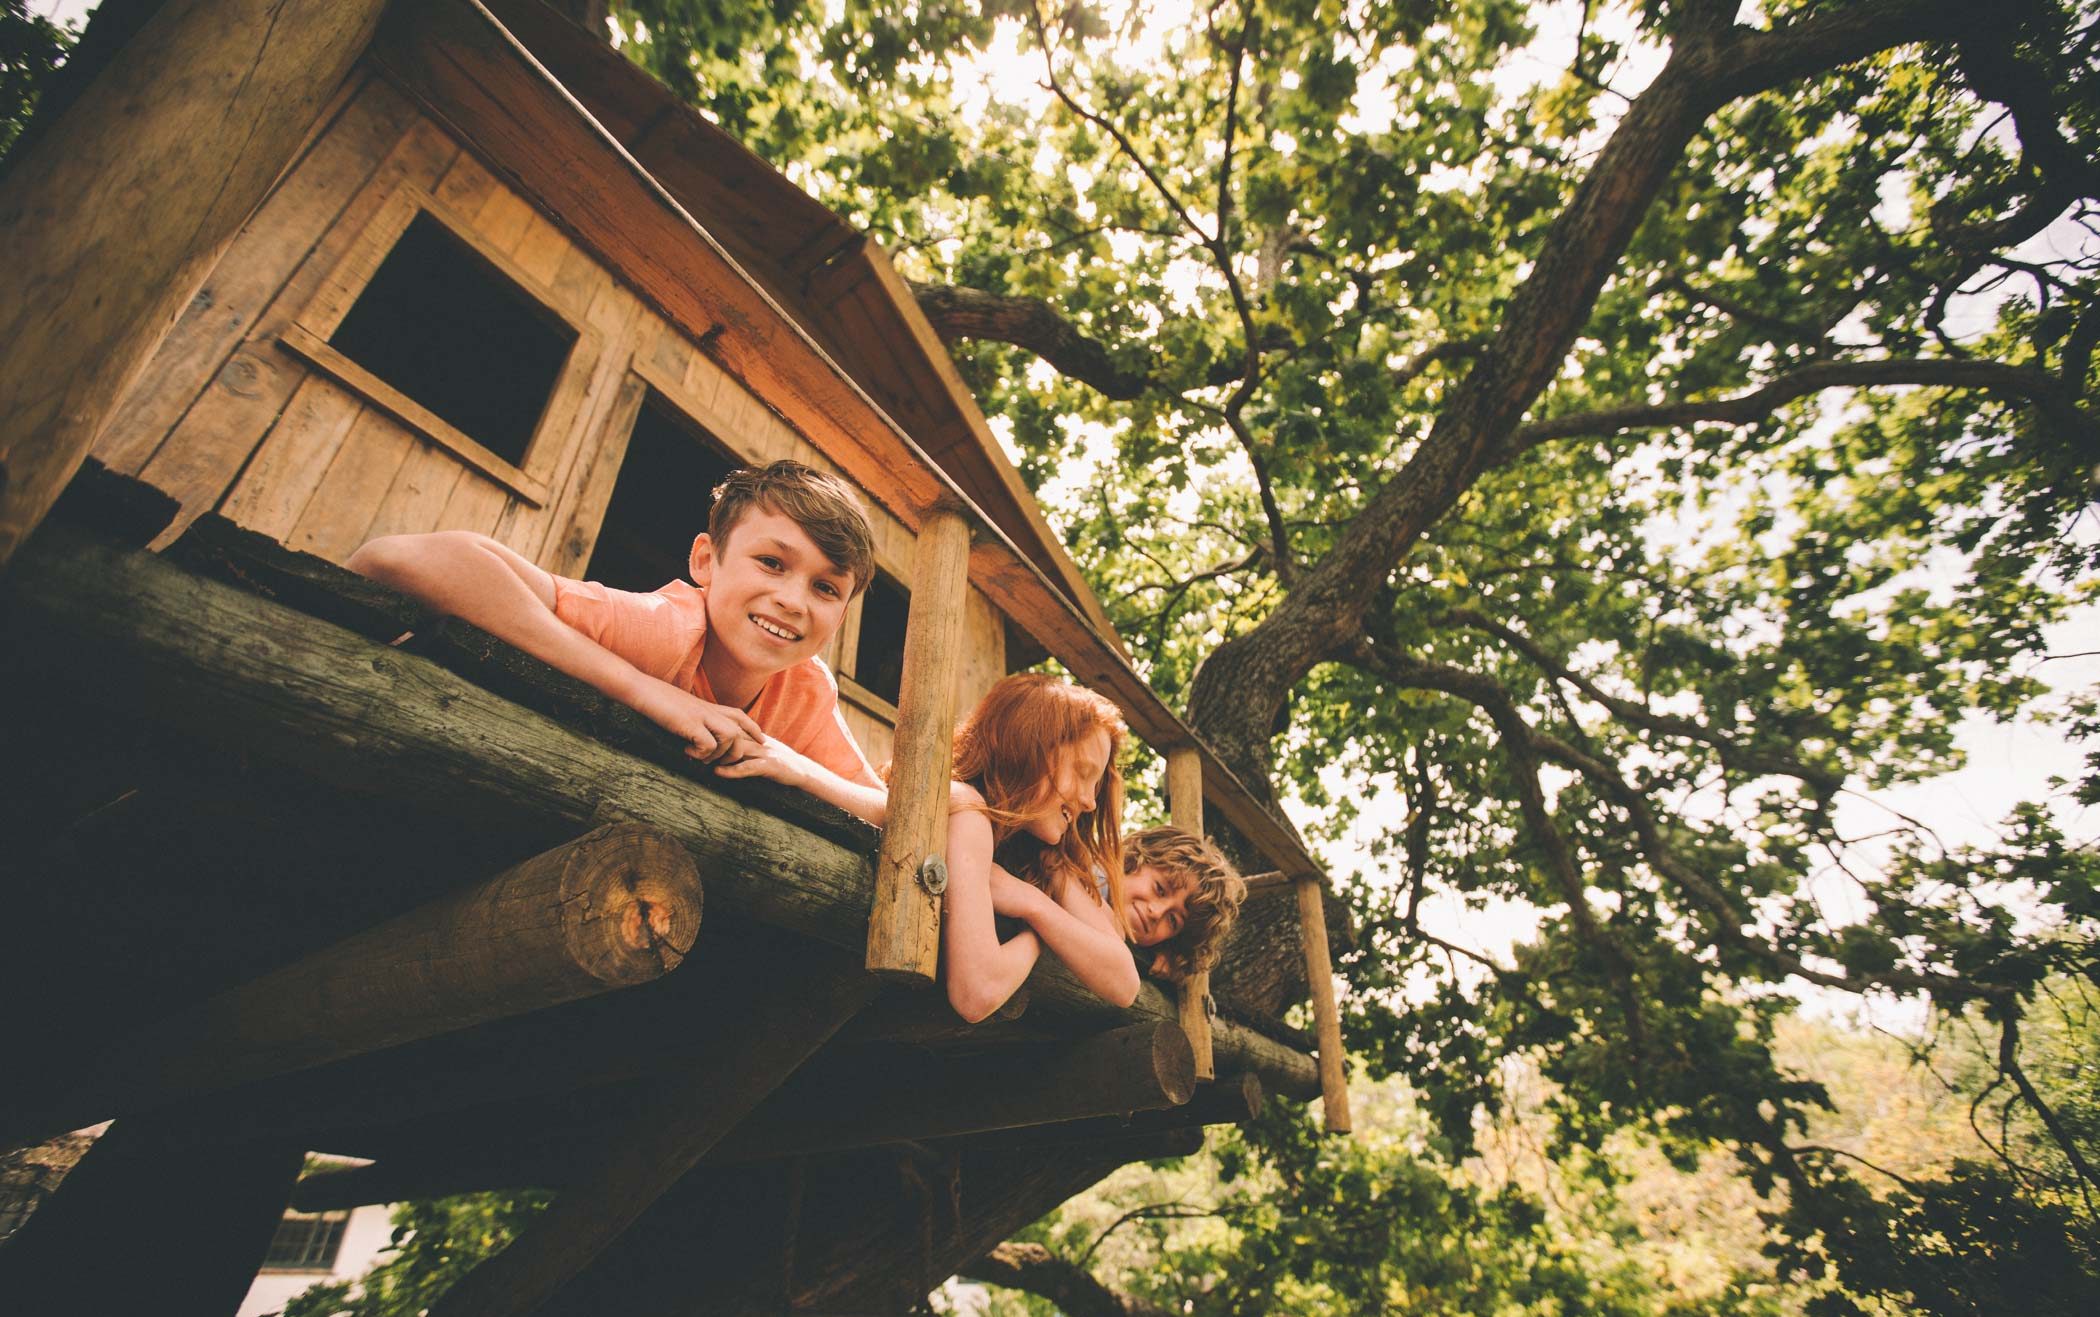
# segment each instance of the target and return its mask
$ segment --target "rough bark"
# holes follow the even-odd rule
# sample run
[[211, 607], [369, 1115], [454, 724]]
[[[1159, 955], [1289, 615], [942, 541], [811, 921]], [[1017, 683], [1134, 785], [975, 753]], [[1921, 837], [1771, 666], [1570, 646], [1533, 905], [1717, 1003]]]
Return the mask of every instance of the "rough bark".
[[963, 1267], [959, 1274], [965, 1278], [1021, 1290], [1049, 1300], [1067, 1317], [1167, 1317], [1168, 1310], [1110, 1289], [1080, 1265], [1057, 1256], [1041, 1244], [1008, 1241]]

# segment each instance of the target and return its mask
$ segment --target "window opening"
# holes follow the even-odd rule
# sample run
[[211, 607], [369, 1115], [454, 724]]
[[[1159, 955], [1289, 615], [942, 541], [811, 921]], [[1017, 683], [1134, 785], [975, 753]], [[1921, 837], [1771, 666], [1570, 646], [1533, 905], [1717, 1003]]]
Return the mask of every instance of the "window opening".
[[328, 341], [339, 351], [504, 460], [520, 468], [541, 415], [578, 334], [427, 212], [418, 212]]
[[335, 1265], [349, 1217], [348, 1211], [310, 1213], [288, 1210], [280, 1222], [269, 1246], [263, 1265], [265, 1269], [315, 1271], [331, 1270]]
[[854, 668], [853, 679], [866, 690], [894, 705], [899, 698], [906, 623], [909, 607], [909, 592], [889, 574], [878, 570], [864, 594]]
[[714, 439], [653, 389], [645, 395], [584, 577], [622, 590], [651, 591], [671, 581], [687, 579], [692, 538], [706, 528], [713, 488], [740, 463]]

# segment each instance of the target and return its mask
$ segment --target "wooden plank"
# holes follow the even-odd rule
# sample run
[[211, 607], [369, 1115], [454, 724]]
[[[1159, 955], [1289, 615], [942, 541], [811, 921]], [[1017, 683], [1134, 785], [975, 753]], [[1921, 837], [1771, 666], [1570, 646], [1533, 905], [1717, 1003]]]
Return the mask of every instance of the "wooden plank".
[[1315, 1016], [1319, 1067], [1324, 1113], [1324, 1127], [1328, 1133], [1347, 1133], [1352, 1127], [1345, 1068], [1321, 885], [1315, 878], [1294, 879], [1307, 977]]
[[656, 979], [678, 966], [697, 934], [701, 910], [700, 880], [690, 856], [673, 838], [636, 824], [611, 824], [179, 1013], [97, 1046], [78, 1064], [32, 1065], [30, 1073], [59, 1078], [17, 1088], [0, 1120], [8, 1138], [31, 1138], [121, 1113], [155, 1109], [172, 1101]]
[[266, 1254], [304, 1157], [298, 1143], [284, 1140], [240, 1141], [200, 1146], [150, 1118], [127, 1118], [105, 1131], [44, 1204], [11, 1236], [0, 1253], [0, 1311], [44, 1317], [103, 1317], [117, 1313], [151, 1313], [182, 1317], [222, 1317], [239, 1306]]
[[960, 510], [927, 518], [922, 528], [913, 567], [917, 583], [907, 624], [888, 807], [867, 942], [866, 968], [876, 975], [933, 978], [939, 961], [941, 906], [945, 867], [938, 886], [927, 882], [927, 865], [938, 860], [944, 866], [948, 826], [957, 669], [964, 644], [963, 628], [970, 532]]
[[[1166, 784], [1172, 825], [1199, 838], [1205, 836], [1203, 817], [1203, 789], [1201, 757], [1193, 747], [1174, 747], [1166, 751]], [[1177, 995], [1180, 1020], [1195, 1052], [1198, 1077], [1208, 1082], [1216, 1075], [1210, 1032], [1210, 977], [1207, 970], [1194, 973], [1180, 986]]]
[[531, 1312], [585, 1267], [872, 997], [877, 985], [870, 979], [846, 970], [789, 981], [778, 996], [761, 1003], [731, 1042], [703, 1062], [660, 1080], [651, 1102], [625, 1124], [593, 1170], [559, 1196], [510, 1247], [473, 1269], [432, 1307], [432, 1317], [508, 1317]]
[[402, 465], [363, 536], [367, 540], [389, 535], [428, 532], [439, 528], [439, 519], [466, 470], [447, 450], [426, 442], [418, 442]]
[[554, 305], [572, 313], [588, 302], [567, 301], [566, 306], [555, 283], [565, 259], [574, 246], [547, 217], [532, 213], [523, 233], [510, 251], [521, 270], [525, 271], [550, 292], [555, 293]]
[[285, 410], [227, 496], [220, 510], [233, 521], [278, 539], [289, 535], [317, 488], [324, 473], [365, 406], [358, 397], [321, 374], [310, 374], [298, 385]]
[[402, 96], [382, 80], [365, 78], [352, 101], [276, 188], [244, 228], [129, 392], [94, 452], [112, 470], [135, 474], [142, 468], [263, 312], [398, 142], [415, 113]]
[[298, 316], [395, 189], [435, 176], [457, 153], [457, 147], [440, 131], [418, 119], [284, 287], [204, 393], [195, 400], [142, 473], [142, 478], [180, 499], [184, 509], [159, 542], [169, 543], [197, 516], [219, 503], [279, 417], [309, 372], [275, 342], [276, 335]]
[[513, 249], [526, 232], [534, 216], [532, 205], [515, 192], [499, 183], [482, 205], [471, 217], [473, 231], [498, 250], [508, 253]]
[[116, 53], [97, 79], [0, 178], [0, 333], [9, 350], [0, 363], [0, 471], [0, 568], [37, 526], [112, 418], [119, 401], [295, 154], [371, 39], [381, 0], [232, 0], [223, 4], [185, 3], [163, 7]]
[[550, 537], [543, 558], [548, 570], [571, 578], [580, 575], [591, 558], [648, 389], [639, 375], [624, 370], [607, 400], [603, 421], [591, 429], [597, 440], [587, 448], [580, 474], [569, 482], [569, 493], [556, 512], [562, 519]]
[[419, 441], [392, 417], [374, 408], [367, 408], [348, 432], [286, 542], [290, 547], [341, 562], [367, 539], [366, 532], [383, 498]]

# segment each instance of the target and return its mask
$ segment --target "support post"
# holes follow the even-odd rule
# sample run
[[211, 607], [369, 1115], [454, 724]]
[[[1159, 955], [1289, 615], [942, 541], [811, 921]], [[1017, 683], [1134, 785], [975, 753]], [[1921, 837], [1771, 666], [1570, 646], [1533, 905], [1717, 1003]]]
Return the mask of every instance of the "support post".
[[11, 168], [0, 188], [0, 340], [8, 347], [0, 362], [0, 569], [5, 567], [85, 458], [122, 396], [295, 152], [375, 32], [383, 0], [170, 0], [120, 49], [96, 81]]
[[365, 931], [100, 1049], [84, 1075], [69, 1075], [64, 1087], [5, 1122], [33, 1133], [162, 1106], [176, 1099], [307, 1068], [656, 979], [680, 965], [701, 924], [701, 887], [691, 855], [674, 838], [637, 823], [605, 825], [484, 881]]
[[932, 980], [937, 972], [944, 867], [939, 881], [929, 881], [927, 861], [945, 859], [957, 683], [965, 644], [964, 625], [969, 585], [969, 524], [960, 509], [941, 504], [924, 517], [915, 547], [887, 815], [878, 861], [865, 964], [868, 970], [884, 977]]
[[1326, 1132], [1345, 1133], [1352, 1129], [1336, 997], [1320, 879], [1315, 875], [1295, 878], [1307, 980], [1314, 1012], [1318, 1047], [1318, 1062]]
[[[1175, 827], [1199, 837], [1204, 836], [1202, 763], [1200, 753], [1193, 747], [1178, 747], [1167, 750], [1167, 788], [1171, 821]], [[1208, 970], [1199, 970], [1178, 987], [1178, 1017], [1194, 1052], [1197, 1080], [1207, 1083], [1216, 1077], [1209, 1012], [1210, 980]]]
[[126, 1117], [104, 1132], [43, 1205], [0, 1248], [0, 1312], [57, 1317], [102, 1317], [106, 1314], [148, 1312], [176, 1317], [223, 1317], [237, 1308], [261, 1264], [303, 1160], [301, 1144], [289, 1139], [198, 1144], [152, 1117]]

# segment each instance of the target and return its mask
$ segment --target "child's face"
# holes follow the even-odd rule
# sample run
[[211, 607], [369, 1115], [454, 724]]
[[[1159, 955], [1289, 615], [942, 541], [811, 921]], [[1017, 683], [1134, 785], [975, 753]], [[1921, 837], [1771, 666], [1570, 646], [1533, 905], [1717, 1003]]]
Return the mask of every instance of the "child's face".
[[726, 657], [750, 676], [770, 676], [818, 653], [837, 631], [854, 585], [851, 573], [830, 561], [795, 520], [766, 508], [753, 508], [716, 544], [704, 533], [695, 542], [692, 559], [693, 581], [707, 590], [708, 655], [718, 662]]
[[1191, 885], [1186, 882], [1176, 883], [1166, 878], [1152, 865], [1144, 865], [1125, 876], [1124, 888], [1130, 907], [1132, 940], [1140, 946], [1151, 947], [1167, 941], [1180, 932], [1186, 921], [1186, 907]]
[[1051, 771], [1054, 795], [1043, 810], [1023, 823], [1023, 830], [1049, 845], [1057, 844], [1071, 825], [1094, 808], [1113, 751], [1108, 732], [1097, 728], [1086, 738], [1061, 748], [1053, 760]]

